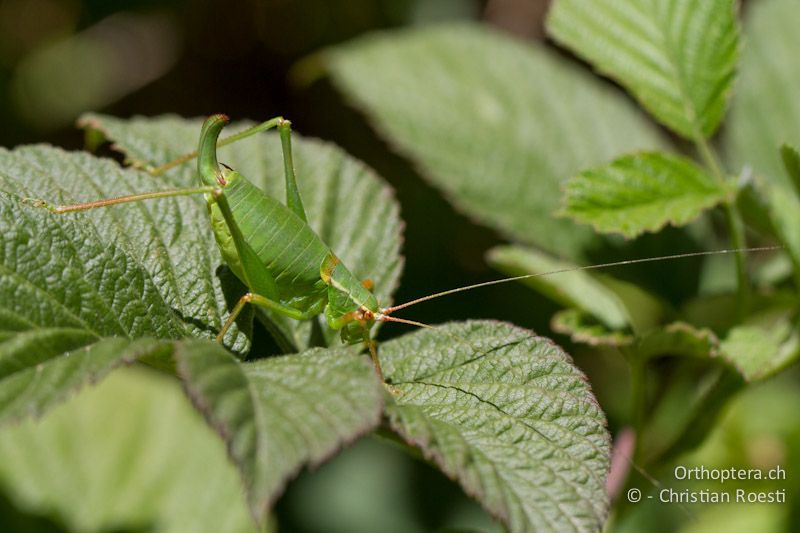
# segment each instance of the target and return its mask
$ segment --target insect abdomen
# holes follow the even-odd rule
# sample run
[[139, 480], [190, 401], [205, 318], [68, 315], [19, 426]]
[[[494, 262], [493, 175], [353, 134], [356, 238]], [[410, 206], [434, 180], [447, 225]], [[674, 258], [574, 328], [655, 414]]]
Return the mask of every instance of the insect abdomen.
[[[235, 172], [228, 175], [224, 192], [236, 220], [246, 240], [273, 276], [282, 294], [294, 294], [298, 288], [324, 291], [325, 285], [320, 278], [319, 269], [321, 263], [330, 252], [329, 248], [308, 225], [285, 206], [239, 175]], [[223, 257], [236, 273], [234, 266], [238, 261], [234, 249], [224, 244], [230, 237], [218, 208], [212, 206], [212, 224], [224, 257], [234, 253], [234, 258]]]

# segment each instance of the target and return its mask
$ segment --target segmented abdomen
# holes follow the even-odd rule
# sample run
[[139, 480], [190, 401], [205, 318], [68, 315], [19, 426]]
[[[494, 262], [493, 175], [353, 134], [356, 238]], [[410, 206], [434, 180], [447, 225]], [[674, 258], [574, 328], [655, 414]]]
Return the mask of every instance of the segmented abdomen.
[[[232, 211], [245, 239], [269, 270], [275, 279], [282, 297], [292, 296], [303, 291], [322, 291], [326, 287], [320, 276], [320, 266], [324, 258], [330, 253], [330, 249], [308, 225], [285, 206], [239, 175], [229, 175], [229, 182], [225, 187], [225, 193]], [[219, 228], [225, 226], [218, 208], [213, 208], [211, 217], [218, 218], [222, 224], [214, 223], [215, 232], [219, 233]], [[223, 236], [217, 235], [218, 241]], [[224, 246], [220, 243], [225, 255]]]

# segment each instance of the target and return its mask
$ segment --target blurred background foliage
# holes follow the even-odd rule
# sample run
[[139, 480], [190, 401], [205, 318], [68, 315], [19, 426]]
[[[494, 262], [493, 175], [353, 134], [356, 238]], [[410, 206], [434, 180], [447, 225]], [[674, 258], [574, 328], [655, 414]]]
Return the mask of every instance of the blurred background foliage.
[[[312, 53], [372, 31], [462, 20], [492, 25], [524, 39], [542, 39], [547, 0], [116, 0], [0, 0], [0, 110], [5, 122], [0, 131], [0, 144], [8, 147], [31, 142], [46, 142], [78, 150], [84, 142], [73, 121], [81, 112], [98, 111], [122, 117], [171, 113], [192, 117], [223, 111], [235, 119], [262, 120], [279, 114], [290, 118], [298, 132], [331, 140], [376, 169], [396, 189], [406, 224], [404, 251], [407, 263], [396, 301], [498, 277], [487, 265], [483, 254], [503, 239], [457, 212], [419, 176], [411, 164], [391, 151], [325, 78], [306, 79], [296, 64]], [[174, 508], [136, 503], [132, 494], [146, 490], [154, 498], [189, 492], [208, 493], [208, 471], [167, 484], [169, 473], [145, 482], [103, 477], [75, 467], [76, 451], [85, 450], [82, 464], [113, 469], [109, 457], [138, 466], [194, 460], [176, 449], [193, 449], [204, 437], [174, 436], [185, 442], [154, 445], [159, 418], [170, 417], [202, 434], [195, 411], [165, 408], [154, 402], [144, 405], [141, 393], [116, 394], [105, 392], [79, 398], [37, 422], [0, 430], [0, 449], [17, 450], [0, 458], [0, 529], [17, 531], [104, 530], [127, 531], [179, 529], [183, 523], [164, 519]], [[407, 457], [391, 444], [371, 437], [355, 445], [315, 473], [303, 473], [280, 502], [275, 513], [284, 531], [428, 531], [443, 528], [491, 530], [497, 526], [454, 485], [431, 467]], [[788, 471], [788, 480], [772, 487], [787, 489], [788, 503], [800, 495], [800, 422], [787, 407], [800, 399], [796, 369], [741, 394], [723, 414], [718, 427], [700, 448], [677, 460], [682, 464], [753, 467], [780, 464]], [[536, 293], [507, 285], [442, 299], [414, 309], [413, 319], [432, 323], [471, 318], [491, 318], [511, 321], [557, 339], [585, 370], [616, 434], [628, 408], [627, 367], [617, 354], [577, 347], [548, 328], [556, 305]], [[660, 505], [651, 503], [635, 507], [621, 527], [633, 531], [790, 530], [800, 529], [799, 505], [765, 506]], [[725, 276], [702, 275], [698, 261], [655, 263], [614, 274], [640, 283], [674, 303]], [[591, 259], [601, 261], [700, 250], [690, 230], [671, 229], [598, 251]], [[112, 405], [141, 429], [137, 438], [121, 439], [81, 422], [102, 405]], [[154, 394], [176, 395], [178, 387], [146, 372], [114, 378], [118, 391], [134, 383]], [[98, 511], [94, 520], [86, 519], [86, 504], [72, 499], [96, 486], [102, 478], [104, 490], [91, 503], [96, 509], [142, 505], [142, 513], [119, 512], [116, 519]], [[232, 510], [241, 503], [225, 483], [214, 483], [214, 498]], [[77, 441], [59, 437], [58, 424], [85, 429]], [[208, 461], [224, 461], [222, 446], [202, 445]], [[668, 486], [673, 477], [667, 469], [651, 473]], [[405, 330], [400, 326], [383, 328], [381, 335], [389, 338]], [[245, 530], [234, 510], [228, 530]], [[48, 468], [27, 468], [46, 459]]]

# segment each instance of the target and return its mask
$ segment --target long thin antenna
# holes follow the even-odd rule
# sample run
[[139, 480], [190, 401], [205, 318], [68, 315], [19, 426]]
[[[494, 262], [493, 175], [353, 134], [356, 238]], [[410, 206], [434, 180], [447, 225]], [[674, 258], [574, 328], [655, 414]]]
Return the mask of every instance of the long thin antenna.
[[[558, 274], [586, 270], [601, 269], [618, 266], [666, 260], [735, 253], [744, 253], [779, 250], [785, 248], [782, 246], [766, 246], [749, 248], [716, 250], [675, 254], [663, 256], [625, 260], [593, 265], [566, 268], [545, 272], [529, 274], [493, 280], [448, 290], [429, 295], [401, 304], [379, 310], [382, 315], [387, 315], [410, 306], [444, 296], [488, 286], [537, 277], [543, 277]], [[389, 320], [384, 316], [383, 320]]]
[[375, 316], [376, 321], [381, 321], [401, 323], [430, 329], [436, 329], [435, 326], [416, 321], [393, 317], [380, 313]]

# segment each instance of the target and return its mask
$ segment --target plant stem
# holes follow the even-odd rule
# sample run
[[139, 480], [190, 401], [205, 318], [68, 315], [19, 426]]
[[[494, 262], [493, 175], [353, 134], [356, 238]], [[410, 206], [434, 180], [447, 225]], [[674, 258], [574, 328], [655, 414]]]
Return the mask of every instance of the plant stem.
[[[746, 315], [750, 305], [751, 293], [744, 254], [743, 252], [737, 252], [735, 255], [738, 285], [737, 300], [737, 306], [738, 314], [740, 319]], [[739, 250], [746, 248], [746, 244], [744, 232], [744, 225], [740, 214], [734, 203], [726, 203], [725, 208], [727, 221], [731, 235], [732, 245]]]
[[699, 134], [695, 136], [695, 144], [705, 165], [709, 168], [716, 179], [721, 183], [725, 183], [725, 175], [722, 169], [722, 167], [716, 154], [707, 141], [702, 135]]
[[[737, 315], [742, 319], [746, 314], [750, 304], [751, 294], [747, 271], [745, 256], [743, 251], [747, 246], [745, 237], [744, 226], [741, 216], [734, 199], [725, 203], [725, 213], [733, 248], [740, 250], [735, 253], [735, 258], [737, 274]], [[719, 183], [724, 185], [726, 182], [725, 173], [715, 152], [706, 139], [699, 132], [695, 137], [695, 143], [704, 163], [712, 173]]]
[[639, 445], [642, 441], [642, 432], [646, 410], [645, 369], [646, 364], [635, 350], [630, 350], [625, 355], [630, 364], [631, 380], [631, 402], [630, 423], [634, 430], [636, 439], [635, 456], [639, 451]]

